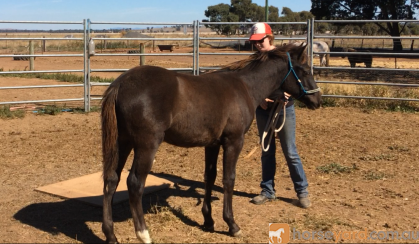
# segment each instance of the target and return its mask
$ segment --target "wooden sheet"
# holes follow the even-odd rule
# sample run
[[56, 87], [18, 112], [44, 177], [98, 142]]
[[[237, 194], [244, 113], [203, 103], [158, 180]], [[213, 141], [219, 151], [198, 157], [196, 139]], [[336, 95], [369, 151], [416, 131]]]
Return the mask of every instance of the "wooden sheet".
[[[101, 171], [93, 174], [87, 175], [73, 179], [60, 182], [34, 189], [38, 191], [69, 199], [73, 199], [97, 206], [102, 206], [103, 196], [103, 183], [101, 175]], [[149, 174], [146, 181], [145, 194], [153, 192], [173, 186], [178, 181], [173, 178], [162, 178]], [[113, 203], [116, 204], [128, 200], [128, 195], [126, 181], [129, 171], [122, 171], [121, 178], [116, 194], [115, 192]]]

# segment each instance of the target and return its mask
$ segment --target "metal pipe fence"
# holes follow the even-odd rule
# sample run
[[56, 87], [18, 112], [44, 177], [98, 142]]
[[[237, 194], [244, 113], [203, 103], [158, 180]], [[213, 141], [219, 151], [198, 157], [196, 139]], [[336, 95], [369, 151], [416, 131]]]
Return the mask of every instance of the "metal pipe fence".
[[[86, 29], [85, 20], [81, 21], [4, 21], [0, 20], [0, 24], [44, 24], [46, 25], [63, 24], [83, 26], [81, 27], [84, 31]], [[0, 74], [19, 74], [42, 73], [56, 73], [85, 72], [85, 68], [84, 67], [74, 70], [49, 70], [37, 71], [33, 70], [29, 71], [1, 71]], [[69, 98], [67, 99], [58, 99], [36, 100], [14, 101], [0, 102], [0, 105], [13, 104], [40, 103], [45, 102], [54, 102], [77, 101], [83, 101], [83, 98]], [[26, 86], [4, 87], [0, 87], [0, 90], [15, 89], [26, 89], [49, 88], [56, 88], [73, 87], [84, 86], [82, 85], [57, 85], [53, 86], [49, 85], [43, 86]], [[0, 41], [4, 40], [9, 41], [14, 41], [18, 40], [29, 41], [39, 40], [43, 41], [50, 40], [79, 40], [83, 41], [83, 38], [42, 38], [32, 37], [30, 38], [0, 38]], [[85, 55], [82, 53], [80, 54], [53, 54], [55, 55], [47, 54], [38, 55], [30, 54], [24, 54], [24, 56], [29, 58], [36, 57], [82, 57]], [[0, 57], [20, 57], [23, 55], [0, 55]]]
[[[366, 39], [377, 40], [392, 40], [396, 39], [401, 40], [405, 39], [412, 40], [419, 39], [419, 36], [362, 36], [349, 35], [347, 36], [316, 35], [314, 32], [314, 25], [320, 23], [343, 23], [348, 24], [371, 23], [405, 22], [408, 23], [419, 23], [419, 20], [402, 20], [404, 21], [396, 20], [317, 20], [311, 19], [312, 27], [311, 31], [313, 36], [312, 41], [318, 39], [327, 39], [334, 40], [338, 39], [345, 40], [361, 39], [362, 40]], [[367, 52], [359, 51], [353, 52], [332, 51], [328, 52], [312, 52], [312, 55], [334, 55], [339, 56], [354, 57], [354, 55], [374, 57], [391, 57], [396, 59], [398, 58], [415, 57], [419, 58], [419, 53], [393, 52]], [[312, 65], [312, 70], [327, 71], [340, 70], [347, 71], [347, 70], [355, 72], [365, 71], [388, 72], [418, 72], [419, 69], [391, 68], [378, 68], [340, 67], [321, 67]], [[419, 84], [412, 84], [394, 83], [390, 82], [386, 83], [374, 82], [358, 82], [332, 81], [316, 80], [317, 83], [334, 84], [366, 85], [377, 86], [392, 86], [405, 87], [418, 88]], [[375, 99], [388, 100], [411, 101], [417, 102], [419, 99], [413, 98], [378, 97], [360, 96], [330, 95], [322, 95], [325, 97], [358, 99]]]
[[[201, 65], [200, 56], [247, 56], [253, 53], [253, 49], [241, 50], [239, 47], [249, 45], [247, 37], [205, 37], [200, 31], [200, 27], [204, 26], [225, 25], [238, 25], [243, 27], [244, 32], [248, 31], [255, 22], [204, 22], [194, 21], [190, 23], [180, 23], [172, 22], [164, 23], [142, 22], [101, 22], [88, 19], [81, 21], [0, 21], [0, 25], [5, 24], [43, 24], [48, 25], [63, 24], [79, 25], [82, 32], [82, 38], [68, 37], [58, 38], [46, 37], [0, 37], [0, 41], [83, 41], [83, 47], [81, 53], [69, 54], [24, 54], [23, 56], [31, 58], [39, 57], [46, 58], [63, 57], [83, 57], [83, 67], [77, 69], [5, 71], [0, 71], [0, 75], [10, 75], [44, 73], [83, 73], [83, 84], [65, 85], [23, 86], [0, 87], [0, 90], [54, 88], [81, 87], [85, 88], [83, 98], [51, 99], [16, 101], [8, 101], [0, 102], [0, 105], [50, 102], [83, 101], [85, 111], [90, 111], [92, 100], [100, 100], [100, 97], [92, 97], [90, 91], [93, 86], [106, 86], [110, 83], [91, 82], [91, 73], [102, 72], [125, 72], [130, 68], [100, 68], [92, 67], [91, 59], [97, 57], [108, 57], [123, 56], [130, 57], [165, 56], [170, 57], [185, 56], [192, 57], [192, 63], [189, 67], [173, 68], [169, 67], [166, 69], [182, 72], [189, 72], [194, 75], [198, 75], [207, 70], [215, 70], [221, 68], [217, 66], [206, 67]], [[271, 25], [286, 25], [291, 26], [295, 25], [304, 26], [302, 35], [279, 35], [275, 36], [275, 41], [303, 41], [308, 43], [307, 52], [312, 72], [331, 72], [340, 70], [350, 73], [372, 71], [416, 73], [419, 69], [409, 68], [391, 68], [375, 67], [367, 68], [335, 66], [324, 67], [313, 64], [314, 55], [333, 55], [337, 56], [348, 55], [348, 52], [338, 51], [322, 52], [313, 51], [313, 41], [320, 40], [353, 40], [357, 39], [386, 40], [398, 39], [403, 40], [415, 40], [419, 38], [415, 36], [408, 37], [404, 36], [399, 37], [379, 36], [351, 36], [321, 35], [315, 32], [315, 25], [321, 23], [342, 23], [346, 24], [369, 23], [378, 22], [373, 20], [360, 20], [356, 21], [342, 20], [312, 20], [305, 22], [266, 22]], [[192, 26], [192, 37], [182, 38], [165, 37], [161, 38], [152, 37], [146, 38], [142, 37], [134, 38], [121, 37], [113, 38], [94, 36], [92, 32], [95, 26], [112, 25], [120, 26], [124, 25], [143, 26], [165, 26], [169, 25], [176, 26]], [[150, 41], [173, 42], [177, 41], [190, 43], [193, 52], [183, 53], [102, 53], [95, 52], [90, 43], [98, 42], [129, 41]], [[317, 79], [316, 82], [327, 84], [386, 86], [413, 88], [418, 88], [419, 84], [409, 84], [389, 82], [371, 82], [328, 80]], [[239, 49], [228, 53], [224, 52], [200, 52], [200, 45], [211, 41], [230, 42], [238, 43]], [[376, 57], [411, 58], [419, 56], [419, 53], [399, 52], [373, 52], [369, 53], [358, 51], [349, 54], [363, 56], [372, 55]], [[388, 98], [364, 96], [324, 95], [326, 97], [360, 99], [375, 99], [409, 101], [419, 101], [415, 98]], [[23, 57], [21, 54], [0, 54], [0, 58], [8, 58]], [[381, 20], [379, 22], [401, 22], [397, 20]], [[403, 22], [419, 22], [418, 20], [403, 20]]]

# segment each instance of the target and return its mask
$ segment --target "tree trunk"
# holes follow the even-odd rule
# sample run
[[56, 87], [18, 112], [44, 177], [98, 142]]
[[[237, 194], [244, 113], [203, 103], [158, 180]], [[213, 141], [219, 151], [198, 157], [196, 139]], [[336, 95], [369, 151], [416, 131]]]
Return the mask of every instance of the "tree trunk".
[[[399, 22], [390, 22], [392, 23], [388, 23], [387, 25], [390, 31], [391, 36], [394, 37], [400, 37]], [[398, 38], [394, 39], [393, 40], [393, 51], [402, 51], [403, 49], [402, 42], [401, 44], [401, 39], [396, 39]]]

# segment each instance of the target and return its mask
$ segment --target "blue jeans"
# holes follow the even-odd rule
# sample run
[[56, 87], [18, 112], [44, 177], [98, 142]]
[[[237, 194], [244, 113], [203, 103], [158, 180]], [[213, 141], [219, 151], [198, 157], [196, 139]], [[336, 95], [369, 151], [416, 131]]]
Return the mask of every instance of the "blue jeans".
[[[285, 123], [278, 135], [282, 150], [286, 160], [294, 187], [298, 197], [308, 197], [308, 192], [307, 190], [308, 184], [301, 160], [297, 151], [295, 140], [296, 120], [294, 105], [286, 107], [286, 118]], [[262, 189], [261, 195], [262, 194], [269, 198], [275, 198], [275, 187], [276, 159], [275, 155], [276, 151], [275, 135], [273, 136], [267, 153], [262, 150], [261, 163], [262, 161], [262, 180], [260, 185]], [[259, 135], [261, 140], [271, 110], [265, 110], [260, 107], [256, 108], [256, 119]], [[283, 110], [281, 110], [280, 117], [277, 123], [281, 124], [283, 120]], [[265, 142], [265, 147], [267, 146], [267, 142]]]

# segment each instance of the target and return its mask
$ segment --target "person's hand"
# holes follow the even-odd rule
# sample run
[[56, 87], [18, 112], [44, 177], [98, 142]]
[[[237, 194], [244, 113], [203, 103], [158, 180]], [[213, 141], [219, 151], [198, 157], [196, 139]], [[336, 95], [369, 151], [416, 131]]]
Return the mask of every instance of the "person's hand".
[[285, 102], [285, 106], [288, 102], [288, 100], [291, 96], [291, 95], [285, 92], [284, 91]]
[[268, 98], [264, 98], [266, 99], [259, 104], [262, 109], [266, 110], [268, 107], [268, 102], [273, 102], [275, 101]]

